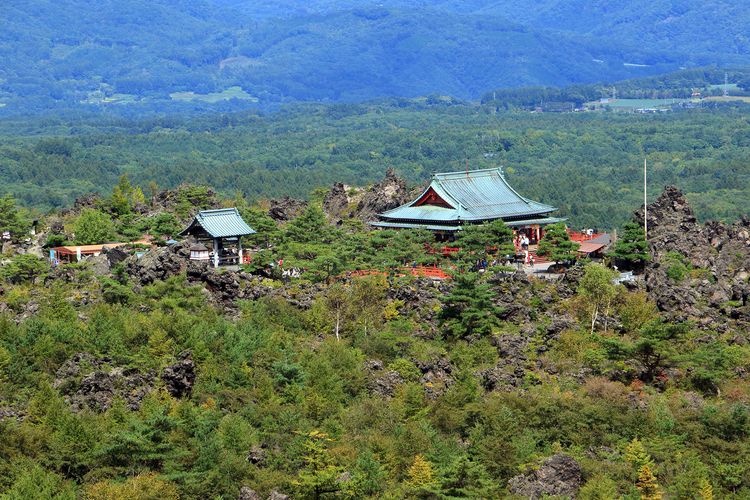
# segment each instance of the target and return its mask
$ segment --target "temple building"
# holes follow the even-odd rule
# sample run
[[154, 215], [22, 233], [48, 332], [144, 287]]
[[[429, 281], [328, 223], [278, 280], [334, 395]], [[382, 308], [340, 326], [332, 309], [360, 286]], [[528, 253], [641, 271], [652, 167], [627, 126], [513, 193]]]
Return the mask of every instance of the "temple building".
[[[181, 236], [191, 235], [199, 242], [190, 248], [191, 260], [208, 261], [215, 267], [222, 265], [233, 265], [243, 263], [247, 261], [243, 256], [241, 241], [242, 236], [252, 235], [256, 232], [243, 220], [236, 208], [225, 208], [227, 209], [204, 210], [199, 212], [187, 228], [180, 233]], [[204, 242], [210, 244], [205, 246]]]
[[500, 168], [435, 174], [426, 190], [413, 201], [377, 215], [378, 220], [370, 224], [376, 227], [383, 228], [424, 228], [435, 232], [438, 239], [442, 240], [451, 239], [464, 225], [488, 222], [501, 219], [509, 226], [527, 235], [532, 243], [536, 243], [543, 236], [543, 226], [565, 220], [550, 216], [557, 208], [521, 197], [507, 182]]

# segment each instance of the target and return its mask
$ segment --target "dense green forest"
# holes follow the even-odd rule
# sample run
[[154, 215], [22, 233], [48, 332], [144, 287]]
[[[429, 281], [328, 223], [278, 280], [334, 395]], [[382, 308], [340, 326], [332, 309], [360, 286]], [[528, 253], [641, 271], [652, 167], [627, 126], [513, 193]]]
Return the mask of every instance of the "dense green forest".
[[335, 181], [360, 186], [380, 179], [389, 165], [415, 185], [426, 182], [433, 172], [503, 166], [511, 183], [525, 196], [553, 205], [575, 226], [619, 227], [642, 198], [642, 169], [644, 157], [649, 163], [650, 192], [653, 197], [666, 184], [678, 184], [687, 194], [701, 218], [734, 219], [746, 212], [750, 195], [750, 167], [747, 163], [750, 127], [744, 105], [677, 111], [659, 116], [606, 113], [535, 114], [496, 111], [493, 105], [478, 107], [439, 101], [398, 100], [382, 104], [297, 106], [272, 115], [233, 114], [205, 117], [176, 117], [134, 121], [94, 116], [88, 119], [8, 120], [0, 122], [0, 191], [14, 194], [21, 204], [40, 211], [70, 205], [75, 197], [91, 191], [106, 193], [124, 173], [148, 195], [155, 185], [164, 189], [185, 181], [213, 186], [229, 197], [239, 192], [251, 200], [284, 196], [306, 198], [315, 187], [328, 187]]
[[388, 96], [450, 95], [463, 99], [475, 99], [489, 89], [536, 85], [559, 86], [626, 79], [699, 66], [747, 66], [750, 48], [747, 9], [736, 3], [721, 1], [645, 2], [614, 4], [554, 0], [520, 1], [427, 2], [403, 0], [369, 2], [271, 2], [206, 0], [200, 1], [102, 1], [95, 10], [85, 1], [6, 1], [0, 15], [4, 29], [0, 34], [0, 114], [38, 113], [51, 109], [90, 108], [127, 108], [174, 111], [190, 107], [209, 108], [274, 107], [289, 100], [357, 101]]

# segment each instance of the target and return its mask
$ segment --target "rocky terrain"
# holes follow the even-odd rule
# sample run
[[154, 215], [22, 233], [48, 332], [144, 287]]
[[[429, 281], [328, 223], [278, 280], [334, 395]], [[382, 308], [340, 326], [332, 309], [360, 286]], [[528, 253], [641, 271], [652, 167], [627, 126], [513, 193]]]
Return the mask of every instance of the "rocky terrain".
[[[750, 219], [746, 217], [732, 224], [711, 221], [704, 224], [698, 222], [686, 198], [676, 187], [668, 186], [656, 201], [648, 206], [648, 238], [651, 260], [645, 271], [647, 292], [661, 310], [673, 321], [692, 321], [704, 328], [725, 331], [731, 327], [746, 331], [750, 325], [750, 307], [748, 303], [750, 270]], [[634, 220], [643, 221], [643, 208], [635, 213]]]
[[393, 169], [389, 167], [383, 180], [367, 188], [353, 188], [340, 183], [335, 183], [325, 197], [323, 203], [323, 207], [330, 220], [335, 223], [345, 218], [357, 218], [365, 222], [374, 220], [377, 214], [397, 207], [413, 199], [419, 190], [409, 190], [405, 180], [397, 176]]

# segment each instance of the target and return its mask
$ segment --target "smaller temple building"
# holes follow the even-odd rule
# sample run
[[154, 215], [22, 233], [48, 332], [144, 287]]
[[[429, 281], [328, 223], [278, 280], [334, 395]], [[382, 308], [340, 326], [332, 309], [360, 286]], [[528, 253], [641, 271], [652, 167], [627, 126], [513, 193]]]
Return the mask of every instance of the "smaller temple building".
[[565, 220], [550, 215], [557, 208], [524, 198], [516, 192], [507, 182], [500, 168], [435, 174], [426, 190], [411, 202], [377, 215], [378, 220], [370, 224], [376, 227], [383, 228], [424, 228], [435, 232], [438, 240], [450, 240], [463, 225], [483, 223], [501, 219], [518, 232], [526, 234], [533, 245], [542, 238], [544, 226]]
[[50, 248], [49, 259], [54, 265], [78, 262], [89, 257], [99, 256], [105, 249], [109, 249], [135, 246], [148, 247], [152, 244], [149, 238], [146, 237], [140, 240], [131, 242], [117, 242], [101, 244], [81, 245], [69, 245]]
[[198, 242], [190, 248], [191, 260], [210, 261], [215, 268], [221, 265], [231, 265], [243, 263], [247, 260], [243, 254], [241, 237], [257, 233], [242, 218], [236, 208], [224, 208], [226, 209], [204, 210], [199, 212], [187, 228], [181, 232], [179, 236], [193, 236]]

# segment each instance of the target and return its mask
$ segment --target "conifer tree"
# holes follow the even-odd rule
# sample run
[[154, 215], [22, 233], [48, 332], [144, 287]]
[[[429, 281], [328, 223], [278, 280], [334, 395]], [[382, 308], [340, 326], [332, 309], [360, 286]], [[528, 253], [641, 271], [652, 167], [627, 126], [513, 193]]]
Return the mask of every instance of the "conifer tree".
[[422, 487], [427, 486], [432, 483], [434, 474], [431, 463], [420, 454], [416, 455], [412, 464], [408, 470], [408, 482], [411, 486], [418, 487]]
[[648, 244], [645, 238], [645, 233], [642, 226], [634, 222], [630, 221], [625, 224], [623, 230], [622, 234], [615, 244], [614, 249], [610, 255], [619, 261], [631, 266], [642, 267], [650, 258], [648, 251]]
[[661, 500], [662, 496], [660, 490], [656, 477], [651, 470], [650, 465], [643, 465], [639, 470], [638, 480], [636, 485], [641, 495], [641, 500]]
[[490, 333], [493, 327], [499, 323], [499, 315], [503, 310], [494, 304], [493, 300], [494, 296], [489, 284], [482, 282], [477, 273], [462, 273], [454, 275], [454, 285], [450, 293], [443, 299], [444, 307], [440, 315], [443, 324], [453, 336], [461, 338], [476, 334], [484, 335]]
[[334, 464], [330, 453], [327, 448], [327, 443], [331, 441], [326, 433], [315, 430], [309, 433], [304, 445], [305, 454], [303, 459], [304, 466], [294, 483], [297, 488], [301, 498], [308, 498], [319, 499], [330, 493], [334, 493], [342, 489], [336, 480], [341, 472], [341, 468]]
[[713, 500], [713, 489], [711, 483], [704, 477], [699, 483], [699, 488], [698, 495], [701, 500]]
[[580, 244], [571, 241], [566, 229], [564, 223], [557, 223], [546, 226], [544, 236], [539, 243], [537, 253], [538, 255], [547, 256], [556, 263], [573, 260], [576, 256], [576, 250]]
[[647, 452], [642, 442], [636, 437], [626, 446], [624, 457], [626, 461], [632, 465], [634, 469], [639, 470], [644, 466], [654, 467], [654, 463], [652, 458]]
[[16, 242], [26, 236], [30, 226], [29, 222], [22, 212], [17, 206], [14, 198], [10, 194], [0, 197], [0, 234], [6, 231], [10, 233], [11, 238]]

